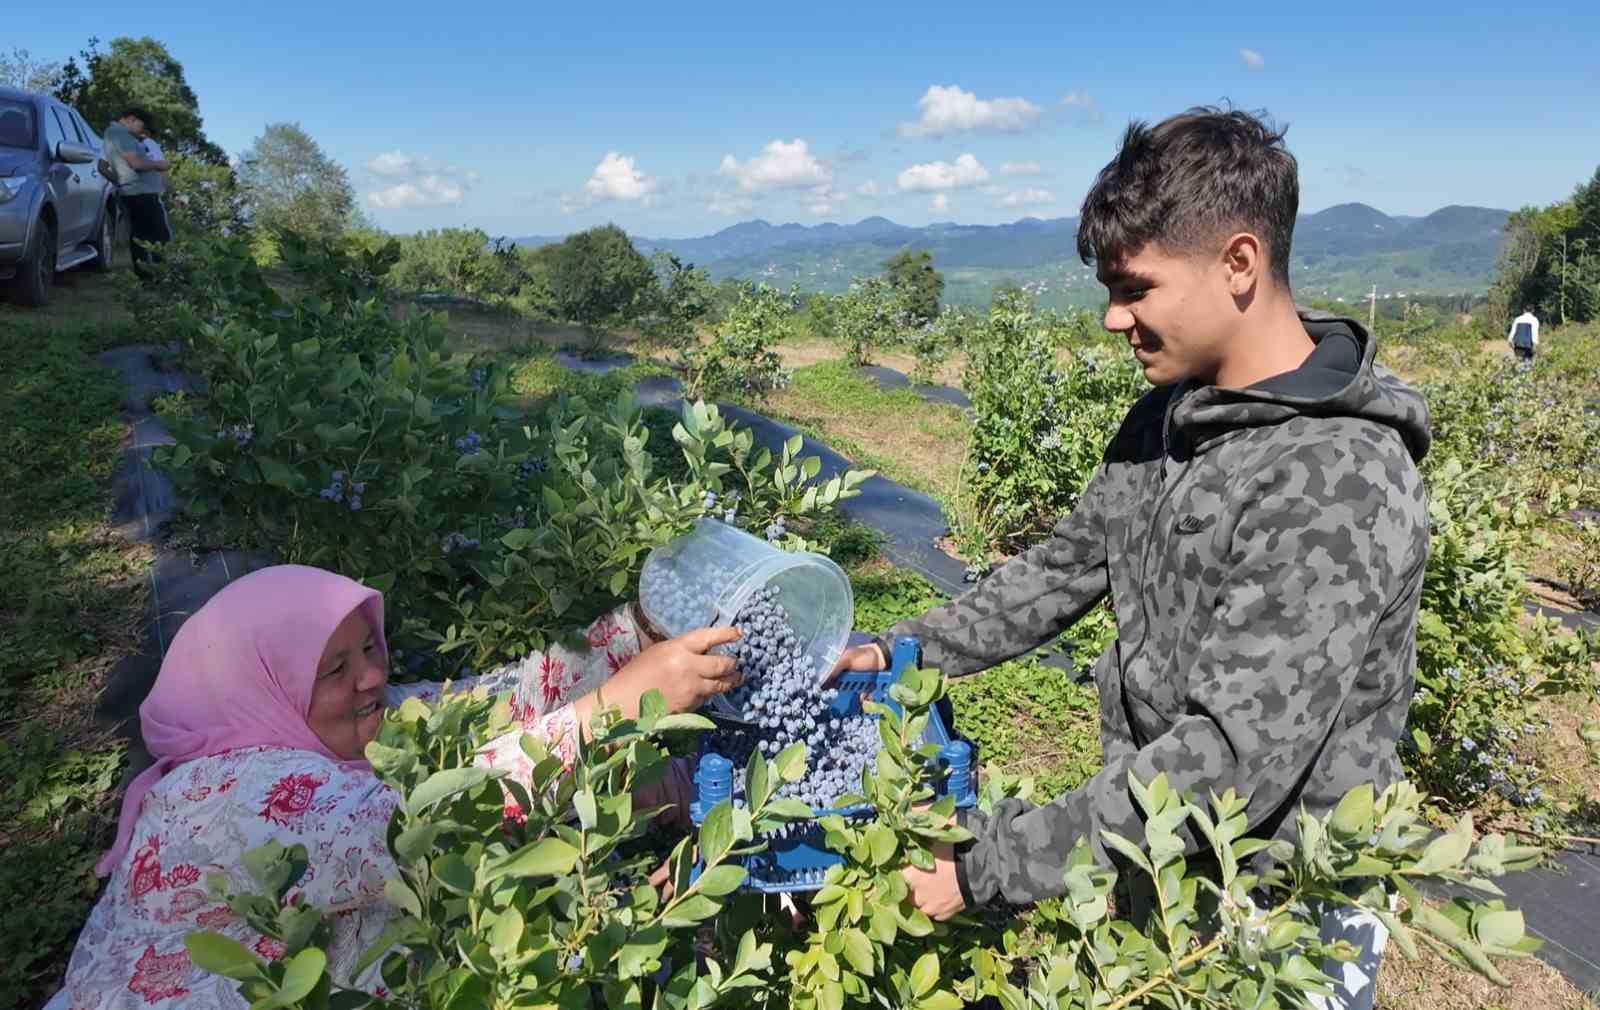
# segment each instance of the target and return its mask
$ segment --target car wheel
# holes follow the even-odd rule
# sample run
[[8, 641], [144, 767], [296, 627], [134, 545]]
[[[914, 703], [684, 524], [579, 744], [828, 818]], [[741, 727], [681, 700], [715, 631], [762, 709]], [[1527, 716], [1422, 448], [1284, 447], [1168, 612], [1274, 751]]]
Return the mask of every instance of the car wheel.
[[41, 222], [39, 238], [34, 254], [19, 265], [17, 274], [13, 283], [16, 300], [22, 305], [34, 307], [47, 305], [56, 270], [57, 254], [57, 242], [55, 228], [48, 222]]
[[97, 257], [91, 263], [93, 271], [101, 273], [109, 272], [114, 267], [114, 259], [116, 232], [116, 219], [111, 206], [103, 210], [98, 236], [94, 246]]

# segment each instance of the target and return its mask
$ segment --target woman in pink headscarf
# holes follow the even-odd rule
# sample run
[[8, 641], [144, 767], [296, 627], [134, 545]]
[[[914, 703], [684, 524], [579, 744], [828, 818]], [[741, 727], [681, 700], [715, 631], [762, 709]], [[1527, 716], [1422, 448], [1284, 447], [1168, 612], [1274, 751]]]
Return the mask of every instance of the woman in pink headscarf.
[[[383, 930], [391, 912], [383, 897], [384, 880], [396, 873], [384, 840], [397, 795], [377, 779], [362, 756], [390, 704], [438, 694], [439, 684], [389, 685], [381, 593], [317, 568], [287, 565], [259, 570], [227, 586], [189, 619], [175, 636], [150, 695], [140, 708], [142, 734], [155, 763], [129, 785], [116, 841], [97, 869], [111, 876], [79, 939], [62, 989], [46, 1010], [172, 1007], [245, 1007], [234, 983], [191, 966], [182, 939], [194, 929], [218, 929], [271, 959], [283, 951], [207, 895], [206, 876], [223, 873], [236, 891], [250, 889], [242, 854], [272, 839], [305, 844], [311, 863], [297, 890], [312, 904], [335, 913], [329, 967], [339, 979], [372, 992], [382, 991], [377, 965], [353, 980], [347, 969]], [[532, 771], [517, 742], [524, 731], [541, 735], [567, 763], [603, 683], [606, 702], [631, 715], [648, 689], [661, 689], [671, 711], [688, 711], [738, 682], [732, 659], [704, 653], [737, 637], [731, 628], [707, 629], [652, 645], [626, 606], [590, 625], [586, 652], [554, 648], [460, 685], [510, 692], [513, 715], [521, 727], [481, 749], [477, 762], [526, 781]], [[679, 765], [656, 801], [684, 802], [687, 779]]]

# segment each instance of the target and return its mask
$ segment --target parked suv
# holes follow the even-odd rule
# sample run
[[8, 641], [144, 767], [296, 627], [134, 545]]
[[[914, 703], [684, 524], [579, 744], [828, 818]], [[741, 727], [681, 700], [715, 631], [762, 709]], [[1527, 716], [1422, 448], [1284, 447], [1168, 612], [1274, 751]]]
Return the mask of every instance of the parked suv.
[[12, 298], [25, 305], [40, 306], [48, 301], [55, 273], [90, 261], [100, 272], [112, 268], [117, 208], [113, 184], [98, 171], [102, 141], [75, 110], [48, 96], [0, 87], [0, 283], [9, 283]]

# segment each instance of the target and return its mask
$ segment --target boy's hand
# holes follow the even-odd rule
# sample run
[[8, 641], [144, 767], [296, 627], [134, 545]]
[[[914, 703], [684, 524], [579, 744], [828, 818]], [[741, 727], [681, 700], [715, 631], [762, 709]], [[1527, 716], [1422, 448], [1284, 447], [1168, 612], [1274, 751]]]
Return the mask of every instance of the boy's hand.
[[888, 662], [877, 643], [868, 643], [845, 650], [833, 669], [823, 681], [824, 685], [833, 682], [842, 672], [877, 672], [887, 668]]
[[961, 894], [956, 872], [953, 846], [947, 842], [935, 842], [931, 849], [935, 862], [934, 870], [930, 872], [920, 870], [913, 866], [907, 866], [901, 871], [910, 889], [910, 898], [917, 908], [936, 921], [948, 920], [964, 909], [965, 905]]

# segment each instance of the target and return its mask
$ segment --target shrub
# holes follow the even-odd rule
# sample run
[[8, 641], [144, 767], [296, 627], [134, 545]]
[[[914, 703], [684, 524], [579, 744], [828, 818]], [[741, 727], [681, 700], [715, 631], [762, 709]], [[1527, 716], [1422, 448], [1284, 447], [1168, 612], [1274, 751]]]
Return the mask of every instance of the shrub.
[[970, 485], [969, 525], [979, 531], [969, 539], [986, 547], [999, 544], [1012, 551], [1045, 534], [1059, 517], [1073, 508], [1128, 407], [1145, 387], [1140, 369], [1126, 355], [1110, 356], [1091, 349], [1058, 361], [1055, 336], [1023, 296], [998, 299], [971, 345], [964, 387], [973, 402], [975, 417], [965, 476]]
[[938, 371], [955, 351], [967, 346], [970, 335], [979, 325], [978, 315], [970, 309], [958, 306], [947, 306], [933, 319], [908, 331], [906, 339], [916, 360], [916, 364], [911, 376], [913, 382], [929, 385], [938, 383]]
[[1569, 550], [1561, 555], [1557, 563], [1557, 572], [1560, 578], [1566, 582], [1569, 593], [1583, 605], [1592, 610], [1600, 610], [1600, 525], [1593, 522], [1582, 522], [1575, 530]]
[[1535, 704], [1540, 697], [1592, 689], [1587, 644], [1541, 623], [1526, 633], [1521, 626], [1526, 573], [1516, 559], [1532, 535], [1533, 517], [1522, 503], [1507, 499], [1505, 481], [1493, 479], [1484, 463], [1467, 467], [1452, 458], [1432, 466], [1428, 478], [1431, 543], [1419, 619], [1417, 689], [1408, 714], [1412, 735], [1402, 752], [1420, 783], [1452, 805], [1465, 806], [1493, 796], [1520, 806], [1538, 802], [1543, 792], [1537, 784], [1541, 771], [1533, 760], [1535, 736], [1547, 727]]
[[846, 360], [853, 366], [871, 365], [876, 352], [900, 342], [913, 325], [914, 314], [909, 308], [905, 295], [889, 281], [880, 277], [852, 280], [849, 292], [832, 300], [832, 328], [846, 348]]
[[[759, 532], [780, 515], [795, 521], [797, 547], [809, 521], [853, 494], [866, 475], [854, 472], [819, 482], [820, 460], [798, 457], [798, 443], [775, 454], [755, 447], [750, 432], [732, 429], [712, 406], [686, 403], [671, 447], [655, 445], [632, 399], [607, 388], [605, 401], [562, 394], [525, 414], [509, 395], [507, 372], [494, 361], [448, 353], [438, 319], [426, 316], [397, 321], [335, 281], [289, 306], [251, 268], [215, 275], [195, 274], [191, 288], [200, 293], [184, 310], [189, 364], [206, 382], [207, 394], [192, 415], [175, 421], [175, 444], [156, 453], [157, 462], [172, 472], [190, 515], [226, 541], [285, 561], [321, 565], [360, 579], [391, 594], [392, 636], [411, 674], [434, 648], [454, 667], [517, 655], [600, 613], [630, 591], [646, 551], [708, 513]], [[345, 253], [289, 247], [286, 263], [344, 277]], [[655, 460], [669, 450], [683, 458], [686, 479], [660, 476]], [[217, 313], [216, 321], [197, 321], [198, 312]]]
[[708, 341], [689, 340], [679, 353], [685, 396], [696, 399], [738, 394], [761, 399], [789, 382], [780, 357], [772, 348], [789, 334], [797, 291], [783, 292], [766, 284], [741, 286], [733, 304], [727, 307]]
[[[1328, 990], [1320, 965], [1351, 950], [1321, 942], [1318, 923], [1329, 908], [1361, 907], [1386, 922], [1402, 952], [1414, 956], [1417, 941], [1502, 982], [1489, 957], [1526, 957], [1538, 944], [1524, 935], [1521, 913], [1460, 898], [1437, 910], [1416, 889], [1428, 878], [1490, 891], [1484, 879], [1530, 864], [1539, 851], [1475, 833], [1469, 817], [1438, 838], [1419, 818], [1420, 795], [1403, 782], [1376, 796], [1370, 786], [1354, 789], [1323, 819], [1300, 813], [1296, 843], [1246, 839], [1245, 799], [1230, 791], [1202, 806], [1173, 790], [1164, 778], [1128, 782], [1147, 820], [1142, 840], [1105, 835], [1121, 871], [1099, 866], [1081, 844], [1065, 863], [1066, 897], [1026, 933], [985, 914], [937, 925], [909, 902], [904, 867], [932, 868], [934, 847], [969, 837], [955, 822], [953, 798], [933, 800], [939, 748], [920, 739], [943, 684], [931, 671], [908, 670], [890, 692], [895, 706], [867, 702], [880, 717], [884, 749], [860, 790], [873, 815], [820, 818], [827, 845], [842, 857], [810, 900], [810, 922], [796, 926], [763, 910], [763, 899], [736, 893], [746, 874], [733, 856], [761, 848], [766, 831], [804, 812], [799, 803], [770, 799], [772, 787], [804, 769], [804, 745], [750, 761], [751, 803], [739, 808], [726, 799], [707, 812], [694, 838], [676, 839], [652, 823], [655, 811], [634, 809], [631, 791], [661, 773], [668, 737], [706, 728], [697, 716], [664, 716], [659, 695], [647, 696], [635, 721], [603, 709], [569, 773], [532, 737], [522, 743], [535, 768], [528, 789], [471, 765], [474, 747], [506, 727], [506, 708], [480, 696], [448, 696], [435, 706], [411, 700], [390, 716], [368, 753], [376, 774], [400, 795], [388, 843], [400, 873], [387, 889], [396, 917], [351, 972], [379, 962], [387, 992], [381, 998], [346, 989], [328, 973], [329, 915], [290, 895], [307, 862], [304, 848], [272, 843], [246, 857], [257, 893], [225, 894], [226, 879], [213, 877], [210, 887], [256, 930], [284, 944], [283, 957], [271, 963], [220, 933], [192, 933], [185, 942], [196, 965], [238, 980], [244, 997], [282, 1007], [631, 1006], [670, 1008], [741, 1004], [828, 1010], [874, 1006], [951, 1010], [994, 996], [1003, 1006], [1128, 1007], [1156, 999], [1230, 1006], [1274, 1005]], [[1113, 919], [1111, 898], [1118, 887], [1148, 896], [1138, 921]], [[647, 876], [667, 849], [671, 897], [648, 885]], [[1408, 900], [1405, 912], [1390, 912], [1387, 895], [1396, 890]], [[1185, 857], [1189, 837], [1199, 846], [1193, 865]]]

